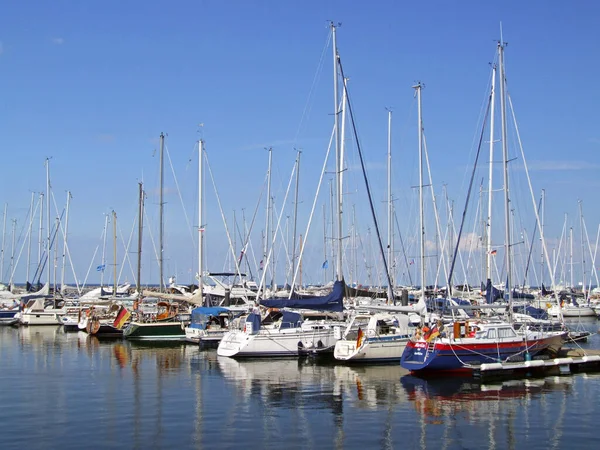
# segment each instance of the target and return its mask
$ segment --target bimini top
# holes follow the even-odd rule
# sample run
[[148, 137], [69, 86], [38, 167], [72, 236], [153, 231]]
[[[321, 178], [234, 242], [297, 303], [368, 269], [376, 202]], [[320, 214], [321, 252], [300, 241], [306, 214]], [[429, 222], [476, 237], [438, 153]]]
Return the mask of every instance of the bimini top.
[[319, 296], [307, 297], [296, 299], [280, 298], [260, 300], [260, 304], [266, 307], [279, 308], [288, 308], [307, 309], [323, 311], [338, 312], [343, 312], [343, 303], [345, 283], [342, 281], [335, 281], [332, 292], [325, 296]]

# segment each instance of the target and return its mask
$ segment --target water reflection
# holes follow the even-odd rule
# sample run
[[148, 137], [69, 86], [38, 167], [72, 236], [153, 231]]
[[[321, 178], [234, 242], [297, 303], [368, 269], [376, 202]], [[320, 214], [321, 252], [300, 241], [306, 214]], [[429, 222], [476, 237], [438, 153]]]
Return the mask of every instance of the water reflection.
[[[600, 373], [513, 381], [480, 383], [473, 379], [422, 379], [410, 375], [398, 365], [350, 366], [318, 363], [311, 360], [236, 360], [218, 357], [214, 349], [203, 350], [178, 343], [163, 345], [126, 341], [102, 341], [83, 333], [64, 333], [59, 327], [32, 327], [17, 329], [0, 329], [0, 353], [3, 381], [14, 389], [4, 390], [0, 420], [13, 431], [10, 436], [0, 436], [0, 448], [5, 449], [7, 441], [15, 448], [31, 447], [54, 448], [59, 441], [64, 449], [82, 442], [102, 442], [103, 448], [160, 448], [177, 445], [185, 448], [218, 447], [277, 448], [295, 443], [308, 448], [521, 448], [526, 447], [563, 448], [590, 445], [598, 411], [596, 399], [600, 393]], [[44, 427], [32, 427], [31, 423], [44, 423]]]

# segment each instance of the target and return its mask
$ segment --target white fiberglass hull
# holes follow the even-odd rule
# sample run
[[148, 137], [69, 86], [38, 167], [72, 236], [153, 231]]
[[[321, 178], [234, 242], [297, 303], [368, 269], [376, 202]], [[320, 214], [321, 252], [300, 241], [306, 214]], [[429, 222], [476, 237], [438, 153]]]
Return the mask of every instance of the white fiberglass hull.
[[597, 315], [596, 311], [592, 307], [582, 306], [569, 306], [557, 307], [556, 305], [548, 309], [548, 314], [553, 317], [559, 317], [559, 312], [564, 317], [596, 317]]
[[21, 324], [29, 326], [36, 325], [58, 325], [62, 324], [62, 318], [66, 310], [60, 309], [58, 310], [49, 310], [34, 312], [25, 313], [21, 313], [20, 320]]
[[334, 327], [320, 329], [304, 330], [297, 328], [282, 329], [274, 330], [262, 329], [256, 334], [249, 334], [239, 330], [234, 330], [227, 332], [220, 342], [217, 352], [218, 356], [237, 357], [262, 357], [299, 356], [299, 348], [324, 348], [333, 347], [337, 340], [334, 335]]
[[357, 340], [341, 340], [335, 343], [334, 356], [336, 360], [356, 362], [373, 362], [400, 361], [403, 352], [409, 339], [407, 336], [393, 336], [383, 338], [365, 339], [357, 349]]

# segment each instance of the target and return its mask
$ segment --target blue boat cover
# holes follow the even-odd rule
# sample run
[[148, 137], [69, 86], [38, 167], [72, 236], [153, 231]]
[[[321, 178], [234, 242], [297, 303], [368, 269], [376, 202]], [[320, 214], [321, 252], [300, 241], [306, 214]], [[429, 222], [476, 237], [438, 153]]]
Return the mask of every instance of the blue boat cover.
[[503, 297], [504, 293], [493, 286], [491, 281], [492, 280], [488, 279], [486, 285], [485, 292], [486, 290], [486, 303], [490, 304], [495, 302], [497, 299], [501, 299]]
[[262, 306], [274, 308], [298, 308], [316, 310], [322, 311], [341, 312], [343, 311], [343, 303], [345, 282], [341, 281], [335, 281], [332, 292], [325, 296], [317, 296], [294, 299], [282, 298], [269, 299], [259, 300]]
[[259, 329], [260, 329], [261, 319], [260, 315], [254, 313], [250, 313], [246, 318], [246, 323], [251, 323], [252, 325], [252, 333], [253, 335], [258, 333]]
[[522, 306], [513, 306], [513, 310], [514, 312], [526, 314], [536, 319], [547, 320], [549, 319], [548, 315], [546, 311], [540, 308], [536, 308], [532, 306], [528, 305]]
[[217, 316], [222, 313], [226, 313], [230, 312], [227, 308], [217, 307], [196, 307], [191, 312], [191, 322], [190, 327], [204, 329], [209, 318], [210, 317]]

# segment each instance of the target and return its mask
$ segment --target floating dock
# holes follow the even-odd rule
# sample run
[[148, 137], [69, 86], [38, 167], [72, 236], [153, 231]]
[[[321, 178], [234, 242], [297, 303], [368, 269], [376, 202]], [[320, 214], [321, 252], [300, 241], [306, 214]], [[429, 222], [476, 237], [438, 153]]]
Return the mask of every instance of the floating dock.
[[530, 360], [515, 362], [510, 362], [486, 363], [478, 365], [467, 365], [466, 367], [471, 370], [474, 377], [482, 379], [514, 378], [533, 377], [552, 375], [569, 375], [573, 373], [600, 371], [600, 350], [564, 349], [554, 358], [534, 358]]

